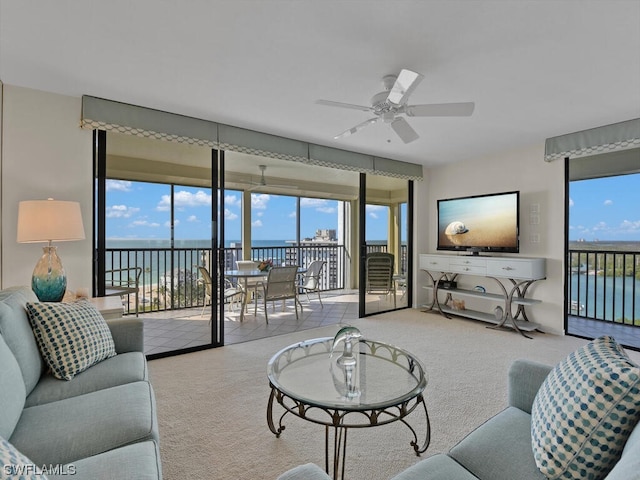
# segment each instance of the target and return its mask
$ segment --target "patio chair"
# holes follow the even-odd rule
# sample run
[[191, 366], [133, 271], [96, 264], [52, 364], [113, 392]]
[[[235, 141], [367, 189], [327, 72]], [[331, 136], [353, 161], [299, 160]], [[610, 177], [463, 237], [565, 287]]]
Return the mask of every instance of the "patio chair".
[[[263, 299], [264, 310], [266, 323], [268, 324], [267, 302], [282, 300], [283, 302], [288, 299], [293, 299], [296, 315], [296, 319], [299, 319], [298, 310], [298, 303], [302, 311], [302, 306], [299, 301], [298, 296], [298, 287], [297, 282], [298, 270], [298, 266], [285, 266], [283, 267], [273, 267], [268, 273], [266, 282], [262, 282], [263, 290], [260, 294]], [[254, 307], [254, 314], [257, 314], [257, 307]]]
[[[123, 299], [133, 293], [135, 300], [135, 316], [139, 317], [139, 282], [142, 271], [142, 267], [131, 267], [109, 270], [105, 271], [105, 296], [119, 296]], [[128, 301], [126, 311], [129, 312]]]
[[310, 303], [309, 292], [316, 292], [321, 306], [323, 309], [323, 306], [320, 294], [320, 280], [324, 266], [325, 266], [326, 262], [321, 260], [315, 260], [308, 267], [302, 278], [299, 289], [306, 293], [308, 300]]
[[366, 294], [377, 294], [386, 296], [393, 293], [394, 309], [396, 306], [396, 292], [395, 283], [393, 279], [394, 263], [394, 255], [389, 253], [377, 252], [367, 254], [366, 263]]
[[[225, 303], [229, 302], [229, 310], [231, 313], [233, 304], [239, 301], [239, 297], [241, 298], [244, 293], [242, 289], [237, 286], [234, 286], [230, 280], [225, 278], [225, 287], [222, 293], [221, 298]], [[204, 310], [210, 304], [211, 306], [213, 287], [212, 279], [208, 270], [202, 266], [197, 266], [198, 269], [201, 276], [198, 280], [198, 282], [203, 283], [205, 287], [205, 300], [201, 314], [201, 318], [204, 314]]]

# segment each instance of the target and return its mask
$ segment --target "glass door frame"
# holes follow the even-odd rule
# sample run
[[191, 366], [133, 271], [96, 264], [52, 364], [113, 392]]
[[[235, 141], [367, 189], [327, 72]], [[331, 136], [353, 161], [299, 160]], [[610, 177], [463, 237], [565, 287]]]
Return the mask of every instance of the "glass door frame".
[[[212, 281], [211, 315], [210, 322], [211, 327], [210, 342], [200, 345], [148, 355], [148, 359], [160, 358], [195, 351], [208, 349], [224, 345], [224, 323], [219, 320], [224, 318], [224, 303], [219, 301], [217, 297], [219, 282], [224, 281], [220, 272], [223, 260], [220, 254], [220, 245], [224, 246], [224, 222], [219, 222], [218, 217], [224, 214], [224, 197], [219, 202], [218, 189], [221, 184], [220, 195], [224, 196], [224, 153], [215, 149], [211, 149], [211, 235]], [[107, 209], [106, 194], [107, 168], [107, 132], [103, 130], [93, 130], [93, 186], [94, 190], [93, 201], [93, 241], [94, 245], [92, 264], [93, 273], [92, 286], [92, 295], [98, 297], [105, 296], [106, 252], [106, 213]]]
[[407, 229], [407, 252], [406, 281], [406, 297], [407, 301], [405, 305], [390, 309], [366, 313], [366, 258], [367, 254], [366, 231], [366, 208], [367, 200], [366, 196], [367, 186], [367, 174], [360, 172], [358, 215], [358, 240], [359, 250], [358, 254], [359, 262], [358, 272], [359, 308], [359, 316], [360, 318], [412, 307], [413, 303], [413, 268], [414, 250], [413, 246], [414, 226], [414, 210], [413, 206], [414, 190], [414, 182], [411, 180], [407, 180], [407, 217], [406, 221]]

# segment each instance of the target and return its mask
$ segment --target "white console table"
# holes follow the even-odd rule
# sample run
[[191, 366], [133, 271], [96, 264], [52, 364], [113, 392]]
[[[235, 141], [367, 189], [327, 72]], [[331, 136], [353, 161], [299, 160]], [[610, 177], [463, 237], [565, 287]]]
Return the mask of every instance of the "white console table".
[[[528, 320], [524, 307], [542, 302], [526, 297], [527, 290], [536, 281], [546, 279], [546, 262], [544, 258], [491, 257], [464, 255], [419, 254], [419, 268], [427, 273], [431, 281], [431, 285], [426, 285], [422, 288], [433, 290], [431, 302], [421, 306], [429, 310], [435, 309], [447, 318], [454, 315], [480, 320], [492, 324], [493, 328], [511, 328], [528, 338], [532, 338], [525, 333], [538, 330], [540, 326]], [[477, 276], [494, 280], [500, 293], [487, 293], [481, 290], [462, 288], [443, 288], [443, 283], [455, 281], [461, 275]], [[489, 313], [471, 309], [454, 308], [453, 294], [457, 296], [470, 297], [501, 303], [502, 312], [497, 315], [495, 310]], [[446, 296], [441, 303], [439, 297], [440, 292], [445, 292]]]

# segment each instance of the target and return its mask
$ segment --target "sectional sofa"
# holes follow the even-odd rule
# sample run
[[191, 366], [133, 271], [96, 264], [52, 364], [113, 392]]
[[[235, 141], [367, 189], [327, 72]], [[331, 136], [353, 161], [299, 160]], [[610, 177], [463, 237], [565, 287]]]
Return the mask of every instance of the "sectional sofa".
[[[640, 368], [628, 359], [625, 353], [611, 337], [602, 337], [591, 342], [554, 367], [526, 360], [518, 360], [510, 367], [508, 406], [501, 412], [480, 426], [445, 454], [438, 454], [422, 460], [395, 476], [392, 480], [506, 480], [581, 479], [640, 480]], [[296, 467], [281, 475], [278, 480], [330, 480], [329, 476], [314, 463]]]
[[143, 351], [143, 324], [137, 319], [105, 321], [96, 309], [87, 301], [65, 304], [41, 304], [28, 286], [0, 290], [0, 458], [1, 478], [33, 474], [38, 470], [45, 478], [104, 479], [162, 479], [158, 440], [158, 431], [154, 393], [148, 377], [147, 363]]

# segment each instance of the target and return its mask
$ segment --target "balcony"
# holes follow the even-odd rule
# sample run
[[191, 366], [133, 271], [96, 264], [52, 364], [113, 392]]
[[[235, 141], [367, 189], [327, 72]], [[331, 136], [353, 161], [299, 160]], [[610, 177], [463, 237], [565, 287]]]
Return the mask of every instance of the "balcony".
[[[136, 311], [135, 295], [131, 293], [123, 295], [124, 315], [186, 309], [205, 306], [205, 288], [199, 281], [197, 265], [204, 265], [211, 271], [211, 250], [203, 248], [107, 248], [106, 253], [106, 269], [117, 271], [113, 275], [113, 280], [120, 283], [135, 284], [135, 270], [142, 269], [138, 281], [138, 310]], [[300, 245], [265, 247], [256, 247], [251, 249], [251, 258], [255, 260], [272, 259], [275, 265], [285, 264], [307, 266], [314, 260], [322, 260], [327, 261], [321, 283], [321, 291], [345, 289], [345, 272], [346, 256], [344, 246], [335, 244], [311, 245]], [[236, 260], [242, 258], [241, 247], [224, 248], [220, 251], [225, 269], [234, 269]]]
[[568, 293], [569, 302], [568, 309], [568, 333], [591, 337], [607, 334], [613, 335], [624, 343], [635, 348], [640, 348], [640, 252], [632, 251], [581, 249], [571, 248], [569, 252]]

